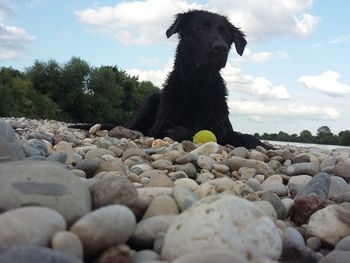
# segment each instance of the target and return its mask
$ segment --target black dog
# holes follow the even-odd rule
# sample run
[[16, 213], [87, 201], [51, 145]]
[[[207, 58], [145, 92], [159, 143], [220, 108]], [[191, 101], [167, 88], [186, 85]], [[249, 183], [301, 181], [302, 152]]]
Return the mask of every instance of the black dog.
[[244, 146], [248, 148], [254, 148], [258, 145], [270, 148], [252, 135], [243, 134], [233, 131], [229, 118], [229, 110], [226, 102], [227, 90], [223, 79], [220, 74], [220, 70], [226, 65], [228, 54], [233, 42], [238, 54], [242, 55], [246, 44], [245, 35], [237, 28], [230, 23], [226, 17], [206, 11], [194, 10], [178, 14], [175, 21], [166, 32], [168, 38], [178, 32], [179, 38], [173, 70], [168, 77], [161, 92], [150, 96], [137, 111], [133, 120], [128, 126], [132, 129], [140, 131], [145, 134], [160, 138], [167, 136], [178, 141], [191, 140], [197, 131], [206, 129], [213, 131], [221, 145], [229, 144], [235, 146]]

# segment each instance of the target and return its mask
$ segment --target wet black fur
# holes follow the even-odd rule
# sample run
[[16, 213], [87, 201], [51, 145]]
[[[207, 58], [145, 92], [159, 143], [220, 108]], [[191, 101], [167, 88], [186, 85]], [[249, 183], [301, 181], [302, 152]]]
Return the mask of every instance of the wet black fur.
[[161, 92], [151, 95], [143, 104], [136, 113], [134, 118], [128, 126], [133, 129], [158, 138], [162, 138], [166, 136], [179, 141], [186, 139], [190, 140], [197, 131], [206, 129], [214, 132], [220, 144], [229, 144], [235, 146], [244, 146], [248, 148], [254, 148], [258, 145], [266, 146], [253, 136], [234, 132], [229, 119], [229, 111], [226, 101], [227, 91], [225, 83], [220, 74], [220, 69], [225, 67], [229, 50], [234, 43], [238, 55], [242, 55], [246, 44], [245, 35], [237, 28], [230, 23], [226, 17], [206, 11], [195, 10], [178, 14], [174, 22], [166, 32], [168, 38], [177, 32], [179, 39], [173, 69], [167, 79]]

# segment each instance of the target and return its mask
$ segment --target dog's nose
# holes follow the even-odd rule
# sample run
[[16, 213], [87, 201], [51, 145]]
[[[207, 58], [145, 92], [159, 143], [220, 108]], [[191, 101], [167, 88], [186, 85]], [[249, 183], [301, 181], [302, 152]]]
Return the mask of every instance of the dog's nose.
[[217, 53], [226, 53], [228, 51], [228, 47], [226, 43], [222, 41], [216, 41], [218, 42], [214, 42], [212, 46], [213, 51]]

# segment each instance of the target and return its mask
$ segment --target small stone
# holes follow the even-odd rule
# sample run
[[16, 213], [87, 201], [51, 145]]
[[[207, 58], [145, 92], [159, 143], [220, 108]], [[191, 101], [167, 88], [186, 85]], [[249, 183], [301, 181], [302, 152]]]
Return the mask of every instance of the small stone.
[[186, 140], [185, 140], [181, 142], [183, 148], [185, 152], [190, 152], [196, 149], [195, 143], [194, 145], [193, 142]]
[[339, 241], [336, 245], [334, 249], [337, 250], [349, 251], [350, 253], [350, 235], [349, 235], [345, 237]]
[[97, 169], [96, 174], [102, 171], [110, 172], [113, 171], [119, 171], [124, 174], [126, 174], [127, 168], [122, 162], [120, 159], [112, 159], [114, 160], [103, 161], [99, 164], [98, 171]]
[[219, 145], [217, 143], [213, 142], [208, 142], [201, 145], [197, 148], [189, 153], [186, 154], [176, 159], [176, 162], [180, 164], [183, 164], [194, 161], [195, 160], [201, 155], [209, 155], [215, 153], [217, 153], [219, 149]]
[[76, 169], [71, 169], [73, 170], [70, 170], [72, 174], [73, 174], [78, 177], [85, 178], [86, 178], [86, 175], [84, 171]]
[[101, 162], [97, 159], [84, 159], [77, 163], [77, 164], [74, 169], [78, 169], [84, 171], [86, 175], [86, 178], [90, 178], [94, 176]]
[[293, 176], [289, 179], [288, 183], [288, 187], [290, 191], [292, 197], [294, 198], [297, 194], [312, 178], [312, 176], [308, 175], [296, 175], [298, 176]]
[[287, 215], [289, 215], [294, 205], [294, 200], [290, 198], [285, 198], [281, 199], [281, 200], [283, 204], [286, 209]]
[[285, 207], [280, 199], [275, 193], [271, 192], [264, 192], [261, 196], [261, 200], [264, 200], [270, 202], [276, 211], [278, 220], [279, 219], [285, 219], [287, 216], [287, 212], [285, 208]]
[[267, 162], [269, 161], [269, 157], [265, 154], [253, 149], [249, 152], [248, 157], [250, 159], [258, 160], [263, 162]]
[[208, 172], [204, 172], [206, 173], [202, 173], [198, 174], [197, 179], [196, 177], [196, 182], [200, 184], [202, 184], [211, 180], [215, 178], [213, 174]]
[[127, 179], [123, 177], [113, 177], [115, 178], [104, 179], [96, 183], [92, 187], [91, 185], [90, 189], [92, 200], [92, 205], [94, 209], [104, 206], [108, 205], [117, 204], [123, 205], [130, 206], [134, 204], [138, 198], [138, 193], [136, 189], [132, 183]]
[[165, 215], [175, 215], [179, 214], [179, 210], [175, 201], [172, 197], [168, 196], [159, 196], [155, 198], [147, 209], [142, 219], [143, 220], [154, 216]]
[[350, 207], [350, 203], [345, 203], [341, 205], [336, 204], [328, 206], [312, 214], [306, 227], [309, 235], [315, 236], [319, 238], [323, 241], [334, 246], [343, 238], [350, 235], [350, 226], [349, 221]]
[[140, 174], [146, 171], [154, 170], [153, 169], [153, 167], [147, 163], [143, 163], [134, 165], [130, 168], [130, 172], [137, 174]]
[[168, 176], [164, 175], [154, 175], [154, 177], [153, 175], [148, 183], [147, 183], [146, 187], [174, 187], [174, 183]]
[[196, 178], [197, 172], [196, 173], [196, 168], [192, 163], [188, 163], [186, 164], [180, 165], [176, 165], [175, 167], [176, 171], [182, 171], [186, 173], [189, 178]]
[[131, 261], [130, 263], [138, 263], [154, 261], [160, 260], [160, 255], [151, 250], [142, 250], [138, 251], [132, 256]]
[[211, 157], [204, 155], [200, 155], [199, 157], [198, 155], [197, 164], [198, 166], [203, 169], [210, 170], [213, 168], [213, 159]]
[[77, 258], [80, 259], [84, 258], [83, 257], [83, 248], [80, 240], [76, 235], [71, 232], [65, 231], [61, 231], [56, 233], [53, 237], [51, 241], [51, 245], [52, 249]]
[[66, 163], [68, 156], [69, 155], [65, 152], [56, 152], [58, 153], [54, 153], [46, 158], [46, 160], [50, 161], [54, 161], [64, 164]]
[[274, 208], [270, 202], [266, 201], [255, 201], [254, 204], [262, 210], [268, 216], [275, 222], [277, 219], [277, 214]]
[[306, 244], [308, 247], [314, 251], [318, 251], [321, 248], [322, 244], [320, 239], [316, 237], [311, 237], [307, 239]]
[[287, 174], [291, 176], [306, 174], [313, 175], [311, 176], [315, 175], [320, 172], [320, 165], [318, 164], [309, 163], [303, 162], [305, 163], [297, 163], [290, 165], [287, 169]]
[[6, 263], [47, 263], [83, 263], [82, 261], [74, 257], [72, 257], [63, 253], [46, 248], [37, 246], [13, 246], [8, 249], [0, 253], [0, 258], [1, 262]]
[[170, 150], [172, 151], [166, 151], [165, 153], [159, 154], [155, 154], [151, 155], [152, 160], [166, 159], [171, 161], [173, 162], [182, 156], [182, 155], [179, 151], [175, 150]]
[[311, 215], [308, 225], [305, 227], [310, 235], [315, 236], [328, 243], [334, 246], [343, 238], [350, 235], [350, 226], [348, 223], [348, 216], [350, 212], [350, 203], [345, 203], [341, 205], [330, 205], [318, 211]]
[[288, 195], [288, 187], [283, 184], [283, 180], [281, 176], [277, 174], [273, 175], [272, 175], [265, 180], [262, 184], [263, 190], [266, 191], [270, 191], [275, 193], [279, 196], [284, 196]]
[[177, 217], [176, 215], [159, 215], [161, 216], [156, 216], [148, 218], [139, 222], [136, 227], [131, 239], [139, 247], [145, 249], [152, 248], [155, 240], [157, 236], [161, 233], [166, 233], [171, 224], [174, 222]]
[[281, 258], [281, 262], [299, 262], [316, 263], [320, 260], [318, 254], [306, 246], [303, 238], [299, 232], [295, 229], [291, 227], [286, 227], [282, 235], [283, 243], [283, 252]]
[[194, 192], [199, 199], [201, 199], [207, 196], [217, 195], [218, 193], [215, 188], [215, 186], [207, 182], [200, 185], [199, 186]]
[[108, 132], [108, 136], [110, 137], [114, 137], [120, 139], [125, 138], [129, 139], [134, 140], [141, 137], [142, 135], [142, 133], [140, 132], [128, 129], [121, 126], [117, 126]]
[[77, 163], [76, 157], [71, 143], [64, 141], [60, 141], [59, 143], [55, 145], [53, 149], [54, 149], [55, 152], [65, 152], [67, 155], [67, 160], [66, 160], [65, 164], [72, 164]]
[[231, 152], [232, 155], [237, 157], [246, 158], [247, 158], [247, 157], [249, 153], [248, 149], [247, 149], [244, 147], [238, 147], [234, 148]]
[[328, 157], [321, 162], [320, 167], [322, 169], [326, 168], [327, 167], [335, 166], [336, 164], [337, 158], [335, 156], [331, 156], [329, 157]]
[[174, 197], [181, 212], [189, 208], [199, 200], [197, 196], [190, 190], [189, 189], [179, 185], [178, 185], [174, 187], [173, 192]]
[[172, 172], [168, 174], [169, 178], [170, 178], [174, 181], [175, 181], [182, 178], [188, 178], [187, 174], [185, 172], [181, 171], [175, 171], [177, 172]]
[[66, 229], [66, 223], [63, 217], [56, 211], [48, 208], [40, 207], [36, 207], [25, 207], [16, 209], [0, 214], [0, 250], [8, 248], [17, 245], [32, 245], [47, 246], [55, 233]]
[[144, 203], [146, 207], [148, 207], [155, 197], [163, 195], [171, 196], [173, 192], [173, 188], [171, 187], [145, 187], [143, 188], [139, 188], [137, 189], [139, 198], [138, 200], [143, 203]]
[[241, 176], [241, 180], [247, 180], [254, 177], [255, 176], [257, 172], [255, 168], [244, 167], [240, 167], [242, 168], [239, 168], [239, 172]]
[[91, 128], [90, 126], [89, 132], [92, 136], [93, 135], [98, 131], [101, 129], [101, 124], [97, 124], [93, 125]]
[[178, 180], [174, 181], [175, 186], [182, 186], [192, 191], [194, 191], [198, 188], [198, 184], [194, 180], [187, 178], [183, 178], [179, 179], [176, 179]]
[[211, 263], [215, 262], [226, 263], [245, 263], [252, 262], [244, 256], [243, 253], [233, 253], [224, 249], [208, 249], [210, 250], [205, 250], [200, 252], [196, 252], [183, 255], [175, 259], [172, 263]]
[[337, 163], [334, 169], [334, 173], [337, 177], [338, 176], [342, 177], [345, 181], [349, 182], [350, 180], [350, 161], [342, 161]]
[[114, 245], [122, 244], [128, 240], [136, 228], [136, 220], [134, 215], [131, 210], [124, 206], [118, 205], [110, 205], [98, 209], [84, 216], [74, 223], [70, 230], [72, 232], [76, 234], [82, 242], [86, 256], [92, 256]]
[[15, 132], [9, 123], [0, 119], [0, 162], [5, 161], [10, 161], [21, 160], [25, 158], [25, 154], [21, 146], [20, 140], [18, 138]]
[[118, 147], [114, 145], [112, 145], [108, 147], [108, 150], [112, 151], [115, 155], [117, 157], [121, 157], [123, 153], [123, 150]]
[[319, 263], [348, 263], [349, 261], [350, 255], [350, 251], [345, 251], [335, 250], [329, 253], [320, 260]]
[[166, 141], [161, 139], [155, 139], [152, 143], [151, 147], [153, 148], [157, 148], [166, 147], [170, 145], [169, 142]]
[[213, 169], [214, 169], [222, 173], [226, 173], [229, 172], [230, 168], [226, 165], [215, 163], [213, 163]]
[[292, 216], [292, 220], [299, 225], [306, 223], [311, 214], [320, 209], [325, 202], [327, 198], [330, 185], [330, 176], [325, 173], [320, 173], [316, 175], [309, 182], [294, 198], [294, 212]]
[[225, 164], [229, 166], [232, 171], [237, 171], [242, 167], [246, 167], [255, 168], [257, 172], [265, 175], [270, 174], [273, 172], [271, 168], [265, 163], [257, 160], [249, 159], [244, 159], [240, 157], [232, 157], [231, 159], [225, 160], [223, 164]]
[[122, 245], [113, 246], [109, 248], [101, 254], [95, 262], [98, 263], [130, 263], [130, 261], [134, 252], [125, 244], [120, 244]]
[[36, 139], [31, 139], [33, 140], [29, 140], [27, 144], [23, 145], [23, 148], [27, 157], [38, 156], [42, 156], [46, 157], [48, 154], [48, 148], [44, 141]]
[[101, 159], [103, 155], [107, 155], [105, 154], [111, 155], [115, 157], [115, 155], [112, 151], [102, 148], [96, 148], [88, 151], [85, 155], [85, 159], [92, 159], [99, 158]]
[[173, 164], [172, 161], [164, 159], [161, 159], [157, 160], [153, 162], [152, 162], [151, 166], [155, 169], [164, 170], [171, 170], [173, 168]]
[[340, 195], [347, 192], [350, 192], [350, 186], [342, 177], [336, 176], [331, 176], [330, 179], [331, 181], [328, 196], [328, 198], [332, 198], [332, 197]]
[[253, 190], [257, 192], [258, 191], [262, 191], [263, 189], [263, 188], [260, 182], [255, 178], [251, 178], [247, 180], [246, 184], [250, 186]]

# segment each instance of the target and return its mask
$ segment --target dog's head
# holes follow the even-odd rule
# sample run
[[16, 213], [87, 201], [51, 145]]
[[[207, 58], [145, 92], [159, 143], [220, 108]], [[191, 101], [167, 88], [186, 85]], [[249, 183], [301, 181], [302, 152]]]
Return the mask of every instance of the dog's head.
[[231, 47], [232, 43], [234, 43], [238, 54], [242, 55], [247, 42], [244, 33], [230, 23], [226, 17], [208, 11], [196, 10], [178, 14], [174, 22], [166, 32], [166, 35], [169, 39], [173, 34], [178, 33], [180, 40], [177, 52], [181, 54], [182, 58], [188, 63], [192, 63], [199, 68], [212, 68], [217, 70], [225, 67], [229, 51]]

